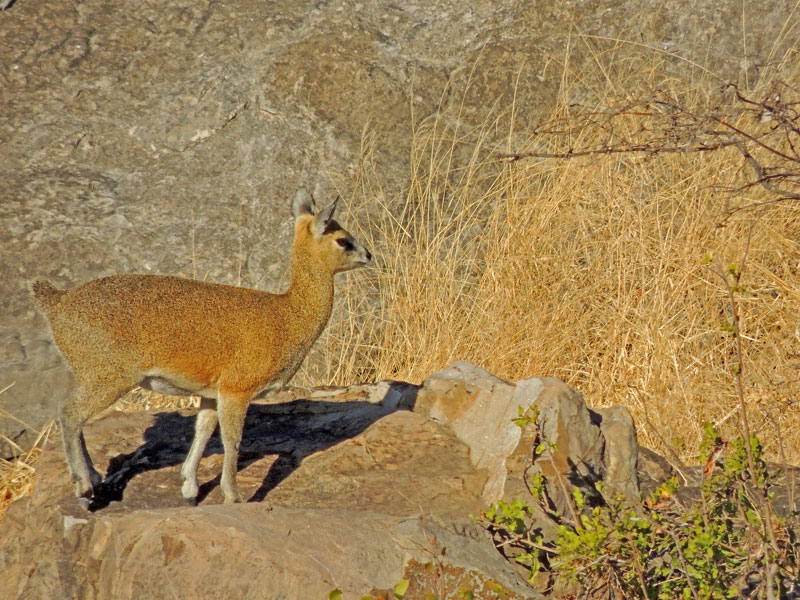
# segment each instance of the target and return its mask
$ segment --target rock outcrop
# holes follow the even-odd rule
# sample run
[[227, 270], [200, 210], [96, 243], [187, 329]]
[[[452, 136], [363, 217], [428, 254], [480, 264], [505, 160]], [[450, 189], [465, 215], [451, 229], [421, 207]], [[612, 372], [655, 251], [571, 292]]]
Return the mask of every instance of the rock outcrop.
[[[352, 194], [365, 145], [388, 198], [406, 196], [412, 124], [441, 111], [441, 122], [466, 130], [514, 104], [520, 133], [551, 111], [561, 86], [565, 56], [581, 76], [610, 48], [618, 58], [654, 53], [669, 72], [681, 76], [699, 64], [727, 80], [755, 79], [760, 66], [784, 53], [794, 5], [781, 0], [765, 0], [755, 9], [736, 0], [601, 0], [597, 2], [448, 0], [435, 3], [407, 2], [205, 2], [165, 0], [110, 5], [102, 1], [16, 0], [0, 12], [0, 296], [0, 385], [0, 407], [36, 431], [52, 414], [68, 376], [27, 293], [29, 280], [44, 276], [66, 287], [117, 271], [163, 273], [275, 289], [284, 270], [290, 237], [289, 198], [300, 185], [308, 185], [321, 196]], [[17, 419], [0, 418], [0, 432], [24, 444]], [[571, 101], [580, 102], [586, 95], [577, 81]], [[343, 213], [345, 222], [360, 215]]]
[[266, 403], [253, 403], [248, 414], [241, 448], [238, 478], [246, 504], [223, 505], [218, 483], [223, 452], [218, 437], [212, 438], [198, 474], [202, 483], [198, 507], [187, 506], [180, 495], [180, 466], [191, 441], [194, 411], [108, 412], [85, 428], [89, 451], [106, 478], [91, 513], [82, 510], [75, 499], [58, 440], [51, 443], [40, 459], [34, 495], [13, 504], [0, 528], [0, 568], [8, 598], [92, 598], [151, 597], [323, 598], [336, 587], [348, 598], [391, 587], [405, 577], [411, 580], [407, 599], [422, 598], [428, 591], [471, 589], [479, 599], [483, 590], [505, 589], [507, 599], [540, 597], [495, 549], [488, 533], [470, 517], [500, 498], [513, 499], [525, 488], [520, 477], [532, 458], [530, 434], [511, 422], [520, 412], [539, 411], [538, 430], [546, 430], [550, 423], [569, 423], [569, 432], [557, 439], [567, 458], [564, 476], [593, 490], [597, 482], [624, 490], [637, 481], [635, 444], [628, 457], [614, 444], [635, 435], [628, 419], [612, 418], [614, 441], [575, 391], [555, 379], [532, 379], [512, 384], [463, 361], [427, 378], [422, 387], [393, 381], [339, 389], [287, 390]]

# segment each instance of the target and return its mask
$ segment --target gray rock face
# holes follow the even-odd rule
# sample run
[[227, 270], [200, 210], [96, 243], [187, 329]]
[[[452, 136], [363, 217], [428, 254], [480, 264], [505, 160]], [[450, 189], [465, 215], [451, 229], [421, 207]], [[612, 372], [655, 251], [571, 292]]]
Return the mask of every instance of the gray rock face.
[[636, 433], [631, 415], [625, 407], [615, 406], [597, 411], [600, 416], [600, 432], [605, 441], [603, 460], [606, 484], [601, 490], [603, 495], [607, 500], [619, 496], [631, 500], [637, 499], [640, 493], [639, 482], [637, 474], [639, 461]]
[[592, 422], [592, 417], [580, 394], [558, 380], [549, 380], [550, 393], [544, 395], [536, 405], [539, 411], [538, 419], [542, 441], [550, 448], [536, 460], [535, 464], [542, 472], [547, 480], [548, 492], [561, 512], [566, 514], [567, 510], [561, 480], [569, 494], [574, 486], [591, 492], [597, 482], [601, 480], [605, 470], [602, 459], [605, 441], [598, 426]]
[[[539, 388], [536, 399], [532, 404], [537, 412], [537, 438], [528, 437], [517, 448], [530, 450], [542, 443], [547, 450], [537, 456], [529, 455], [532, 467], [529, 474], [540, 473], [544, 476], [546, 494], [560, 514], [569, 515], [569, 499], [575, 486], [591, 501], [609, 500], [620, 496], [632, 502], [639, 500], [639, 452], [633, 420], [626, 408], [617, 406], [595, 411], [588, 408], [580, 394], [561, 381], [551, 378], [518, 382], [517, 388], [536, 382]], [[649, 459], [644, 462], [645, 469], [650, 467]], [[666, 479], [669, 474], [665, 471], [661, 480]]]
[[[302, 184], [321, 195], [351, 195], [359, 166], [363, 131], [369, 131], [382, 188], [389, 197], [402, 193], [407, 180], [412, 123], [441, 109], [444, 123], [476, 124], [487, 119], [487, 107], [516, 105], [519, 132], [549, 112], [560, 85], [565, 48], [577, 70], [596, 59], [596, 49], [616, 38], [632, 40], [614, 50], [621, 56], [660, 49], [669, 70], [683, 74], [696, 62], [733, 81], [783, 51], [773, 46], [790, 13], [791, 3], [767, 0], [746, 13], [748, 57], [742, 61], [742, 4], [738, 0], [668, 1], [534, 2], [473, 0], [430, 3], [354, 2], [307, 3], [149, 1], [111, 6], [99, 0], [76, 3], [19, 0], [0, 12], [0, 278], [0, 388], [0, 407], [36, 429], [53, 416], [53, 406], [65, 392], [64, 373], [42, 319], [32, 308], [27, 287], [30, 280], [45, 276], [66, 287], [114, 272], [155, 272], [275, 289], [284, 271], [290, 234], [289, 197]], [[17, 420], [2, 418], [0, 434], [16, 435], [21, 428]]]

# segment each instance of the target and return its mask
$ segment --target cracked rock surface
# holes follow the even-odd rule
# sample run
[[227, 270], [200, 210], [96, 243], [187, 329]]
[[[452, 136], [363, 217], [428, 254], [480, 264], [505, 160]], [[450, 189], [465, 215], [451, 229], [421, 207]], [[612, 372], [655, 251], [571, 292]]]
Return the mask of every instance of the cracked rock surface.
[[238, 479], [246, 503], [224, 506], [219, 488], [222, 448], [217, 435], [212, 438], [198, 473], [201, 484], [198, 506], [188, 506], [180, 495], [180, 468], [192, 439], [194, 410], [147, 413], [109, 412], [86, 427], [87, 445], [98, 467], [107, 474], [90, 513], [75, 500], [58, 439], [40, 457], [35, 495], [13, 504], [1, 527], [0, 548], [3, 588], [10, 598], [97, 598], [146, 597], [324, 598], [335, 587], [356, 598], [372, 590], [393, 588], [403, 577], [414, 577], [416, 586], [433, 585], [427, 564], [446, 555], [448, 569], [440, 583], [456, 587], [468, 584], [478, 593], [484, 585], [502, 585], [513, 599], [538, 597], [494, 548], [487, 533], [468, 517], [482, 507], [480, 496], [488, 472], [474, 467], [467, 445], [420, 412], [412, 411], [419, 388], [408, 384], [384, 382], [375, 385], [326, 390], [292, 390], [281, 393], [270, 403], [254, 403], [249, 409], [240, 455]]

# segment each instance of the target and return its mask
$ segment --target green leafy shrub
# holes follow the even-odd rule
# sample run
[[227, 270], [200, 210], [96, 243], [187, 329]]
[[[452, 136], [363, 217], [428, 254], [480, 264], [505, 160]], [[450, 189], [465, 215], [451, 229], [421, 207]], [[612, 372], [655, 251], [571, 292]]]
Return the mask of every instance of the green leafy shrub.
[[[562, 583], [576, 582], [589, 598], [640, 599], [644, 600], [760, 598], [786, 598], [800, 576], [800, 552], [796, 513], [781, 519], [772, 513], [770, 488], [776, 475], [768, 472], [757, 437], [749, 439], [755, 470], [750, 470], [746, 444], [742, 438], [726, 445], [711, 425], [705, 425], [702, 449], [706, 468], [696, 501], [681, 499], [676, 478], [666, 481], [641, 502], [634, 505], [619, 501], [588, 509], [582, 493], [576, 489], [574, 499], [580, 522], [578, 526], [560, 519], [557, 538], [548, 543], [535, 535], [534, 506], [519, 499], [511, 503], [499, 502], [483, 513], [482, 517], [502, 551], [529, 568], [532, 579], [545, 567]], [[533, 501], [543, 502], [541, 495]]]

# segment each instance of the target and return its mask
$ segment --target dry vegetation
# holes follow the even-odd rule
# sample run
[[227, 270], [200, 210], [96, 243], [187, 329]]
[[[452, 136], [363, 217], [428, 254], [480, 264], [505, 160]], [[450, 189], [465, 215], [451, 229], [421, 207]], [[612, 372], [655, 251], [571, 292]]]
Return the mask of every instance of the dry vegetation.
[[[769, 134], [770, 122], [759, 123], [752, 113], [727, 111], [739, 102], [733, 92], [701, 94], [695, 90], [721, 86], [668, 78], [655, 59], [617, 63], [612, 56], [598, 55], [599, 72], [591, 106], [558, 105], [551, 119], [527, 136], [511, 129], [514, 113], [499, 114], [475, 129], [458, 126], [458, 115], [444, 111], [415, 125], [412, 182], [404, 203], [397, 207], [385, 199], [372, 163], [370, 138], [366, 138], [360, 180], [351, 208], [361, 203], [361, 217], [349, 216], [378, 258], [371, 277], [350, 277], [339, 308], [323, 339], [329, 367], [325, 379], [339, 383], [389, 378], [415, 382], [461, 358], [511, 381], [541, 375], [560, 377], [581, 391], [592, 406], [625, 405], [634, 413], [641, 443], [663, 451], [668, 444], [686, 461], [696, 457], [703, 421], [713, 422], [723, 434], [734, 437], [738, 425], [734, 341], [728, 330], [731, 317], [726, 285], [711, 269], [741, 262], [750, 244], [737, 297], [740, 306], [745, 363], [744, 384], [752, 431], [763, 439], [770, 457], [800, 462], [800, 213], [797, 199], [784, 199], [760, 183], [736, 144], [720, 143], [716, 150], [669, 151], [671, 131], [687, 125], [673, 114], [645, 113], [634, 108], [665, 98], [693, 114], [727, 114], [739, 127], [756, 127]], [[798, 81], [798, 56], [794, 52], [745, 93], [761, 98], [773, 81]], [[571, 87], [592, 85], [586, 78], [572, 81], [566, 69], [563, 98], [571, 97]], [[577, 150], [613, 147], [621, 151], [566, 158]], [[781, 185], [800, 191], [799, 166]], [[679, 144], [689, 142], [685, 132], [675, 135]], [[635, 146], [641, 138], [649, 152]], [[635, 109], [614, 111], [621, 104]]]
[[[40, 432], [33, 446], [27, 450], [22, 449], [11, 440], [2, 436], [7, 443], [18, 450], [19, 454], [14, 458], [8, 460], [0, 458], [0, 522], [1, 524], [8, 505], [15, 500], [32, 492], [35, 479], [36, 466], [41, 450], [55, 430], [55, 423], [51, 420]], [[0, 390], [0, 394], [4, 393], [11, 385]], [[0, 416], [11, 416], [0, 411]]]

